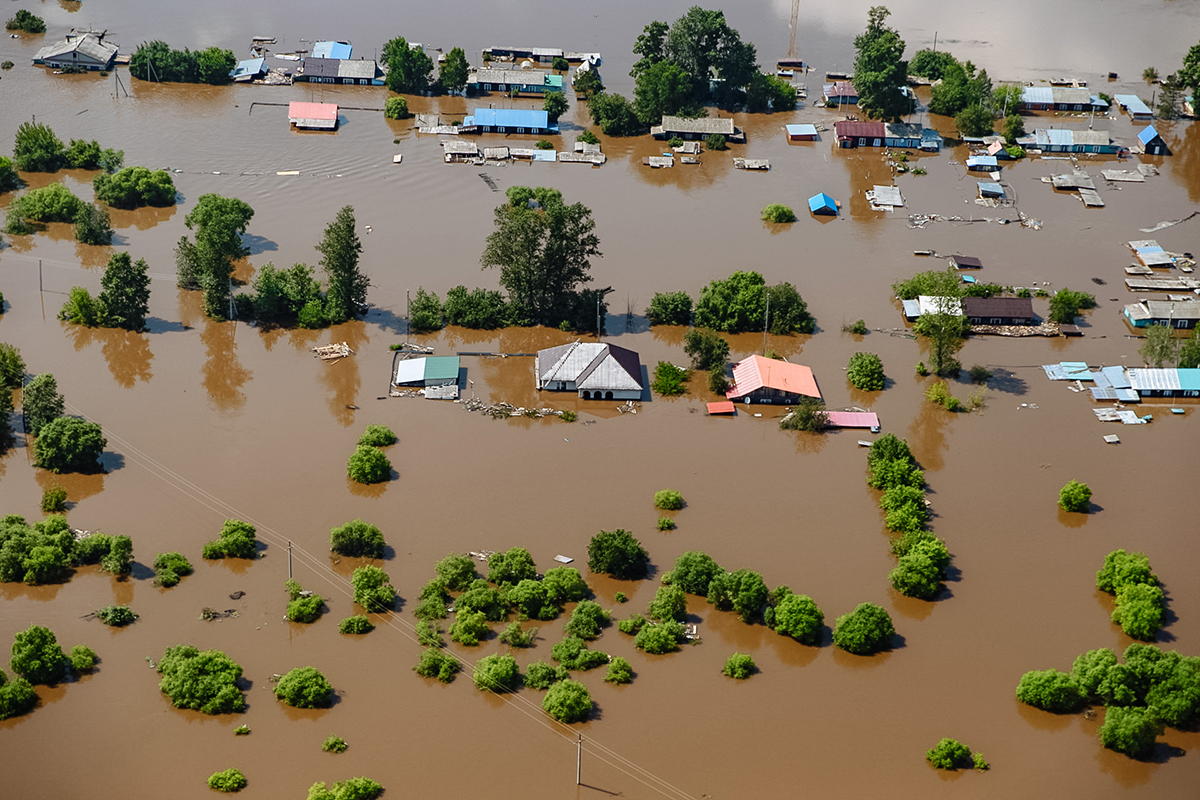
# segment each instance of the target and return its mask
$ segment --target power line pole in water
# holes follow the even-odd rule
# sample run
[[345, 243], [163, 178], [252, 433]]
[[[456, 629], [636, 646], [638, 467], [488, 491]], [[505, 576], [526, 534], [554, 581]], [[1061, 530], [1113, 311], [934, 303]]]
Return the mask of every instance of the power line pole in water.
[[769, 326], [769, 305], [770, 295], [768, 290], [766, 298], [766, 306], [763, 341], [763, 355], [765, 358], [767, 346], [767, 334]]
[[576, 784], [577, 786], [581, 785], [581, 768], [582, 746], [582, 735], [577, 733], [577, 767]]
[[288, 542], [288, 564], [289, 580], [293, 579], [292, 552], [292, 544], [290, 540]]

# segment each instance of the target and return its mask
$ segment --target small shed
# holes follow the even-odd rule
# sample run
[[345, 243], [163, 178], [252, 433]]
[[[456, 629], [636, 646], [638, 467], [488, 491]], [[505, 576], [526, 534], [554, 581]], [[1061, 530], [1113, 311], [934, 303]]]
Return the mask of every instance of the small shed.
[[808, 203], [811, 214], [838, 216], [838, 206], [835, 200], [826, 193], [820, 193], [809, 198]]
[[[948, 258], [949, 264], [958, 270], [967, 269], [981, 269], [983, 266], [982, 261], [976, 257], [961, 255], [953, 255]], [[985, 184], [980, 183], [981, 187]]]
[[818, 132], [814, 124], [791, 124], [785, 125], [786, 134], [789, 141], [814, 141], [818, 139]]
[[978, 182], [978, 192], [980, 198], [991, 198], [1003, 200], [1005, 197], [1005, 193], [1001, 184], [997, 182], [984, 182]]
[[711, 416], [732, 416], [736, 415], [736, 409], [733, 401], [726, 401], [710, 402], [706, 404], [707, 413]]
[[995, 156], [981, 155], [967, 158], [966, 163], [966, 169], [974, 171], [995, 171], [999, 169], [998, 161]]
[[877, 414], [873, 412], [863, 412], [827, 411], [828, 423], [831, 427], [844, 428], [864, 428], [878, 432], [880, 425]]
[[909, 321], [915, 321], [921, 314], [920, 302], [916, 299], [902, 301], [904, 317]]
[[1138, 133], [1138, 139], [1146, 155], [1170, 155], [1170, 152], [1161, 136], [1153, 125], [1149, 125]]
[[338, 125], [338, 104], [292, 101], [289, 105], [289, 121], [296, 129], [319, 130], [336, 130]]
[[229, 76], [232, 82], [249, 82], [261, 78], [266, 75], [267, 71], [264, 58], [257, 58], [239, 62], [235, 69], [230, 72]]
[[430, 356], [405, 359], [398, 362], [393, 382], [397, 386], [424, 387], [457, 385], [459, 381], [460, 361], [459, 356]]

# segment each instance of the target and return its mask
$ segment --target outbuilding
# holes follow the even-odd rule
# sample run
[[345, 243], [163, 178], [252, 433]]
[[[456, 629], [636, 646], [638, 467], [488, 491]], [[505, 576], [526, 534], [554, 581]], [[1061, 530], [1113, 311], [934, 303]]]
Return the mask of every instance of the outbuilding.
[[789, 124], [785, 126], [788, 141], [815, 141], [818, 137], [818, 132], [814, 124]]
[[610, 400], [618, 399], [637, 400], [642, 397], [644, 386], [640, 358], [636, 352], [616, 345], [576, 341], [572, 343], [538, 351], [535, 361], [536, 388], [540, 390], [576, 392], [581, 399]]
[[396, 371], [393, 382], [396, 386], [419, 387], [448, 386], [458, 385], [460, 378], [460, 358], [456, 356], [430, 356], [404, 359], [397, 362]]
[[1138, 132], [1138, 140], [1142, 147], [1143, 151], [1146, 155], [1170, 155], [1170, 152], [1165, 142], [1154, 126], [1150, 125]]
[[808, 202], [811, 214], [837, 216], [838, 214], [838, 206], [835, 200], [827, 194], [820, 193], [809, 198]]
[[806, 366], [756, 355], [752, 355], [733, 366], [733, 384], [726, 393], [727, 398], [745, 403], [786, 404], [796, 404], [802, 397], [821, 398], [812, 370]]
[[1149, 120], [1153, 118], [1153, 112], [1149, 107], [1141, 98], [1136, 95], [1130, 94], [1118, 94], [1113, 97], [1118, 105], [1124, 110], [1135, 120]]
[[[983, 266], [982, 261], [976, 257], [961, 255], [957, 255], [948, 256], [948, 261], [951, 266], [958, 270], [967, 269], [981, 269]], [[982, 187], [989, 184], [979, 183], [982, 192]], [[1002, 190], [999, 196], [1003, 196]], [[992, 184], [998, 187], [999, 184]]]

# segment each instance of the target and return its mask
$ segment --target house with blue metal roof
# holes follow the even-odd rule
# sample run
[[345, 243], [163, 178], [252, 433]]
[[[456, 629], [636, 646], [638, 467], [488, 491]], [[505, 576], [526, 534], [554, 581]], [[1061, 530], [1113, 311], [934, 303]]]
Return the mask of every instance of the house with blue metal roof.
[[1138, 134], [1138, 140], [1142, 147], [1143, 151], [1146, 155], [1170, 155], [1170, 152], [1161, 136], [1152, 124], [1143, 129]]
[[463, 122], [463, 129], [475, 127], [482, 133], [527, 134], [559, 134], [559, 128], [557, 123], [550, 122], [547, 112], [543, 110], [476, 108], [472, 116], [467, 116]]
[[257, 58], [239, 62], [235, 69], [230, 72], [229, 76], [232, 82], [250, 82], [265, 76], [267, 71], [264, 58]]
[[1125, 150], [1123, 146], [1113, 141], [1107, 131], [1085, 130], [1077, 130], [1060, 128], [1034, 130], [1035, 147], [1043, 152], [1059, 152], [1117, 154]]
[[311, 54], [312, 58], [339, 59], [350, 59], [352, 52], [352, 46], [349, 42], [335, 41], [320, 41], [314, 43]]
[[1136, 95], [1128, 94], [1118, 94], [1113, 97], [1118, 105], [1122, 108], [1135, 120], [1147, 120], [1152, 119], [1153, 115], [1152, 111], [1143, 100]]
[[980, 155], [966, 158], [966, 167], [968, 170], [989, 171], [994, 171], [999, 169], [998, 161], [995, 156]]
[[808, 202], [811, 214], [838, 216], [838, 207], [836, 202], [832, 197], [825, 193], [820, 193], [809, 198]]
[[1166, 368], [1129, 368], [1127, 372], [1132, 389], [1141, 397], [1200, 397], [1200, 369]]

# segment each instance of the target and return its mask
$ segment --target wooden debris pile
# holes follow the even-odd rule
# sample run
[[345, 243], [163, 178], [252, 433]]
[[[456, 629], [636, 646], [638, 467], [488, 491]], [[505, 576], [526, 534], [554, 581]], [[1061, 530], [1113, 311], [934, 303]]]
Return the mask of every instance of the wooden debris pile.
[[494, 404], [488, 404], [477, 398], [458, 401], [468, 411], [473, 412], [477, 411], [496, 419], [505, 419], [517, 416], [522, 416], [532, 418], [542, 418], [548, 416], [562, 416], [563, 412], [549, 408], [530, 408], [518, 407], [506, 402], [501, 402]]
[[311, 348], [317, 358], [327, 361], [333, 361], [342, 359], [354, 354], [356, 352], [345, 342], [319, 346]]

